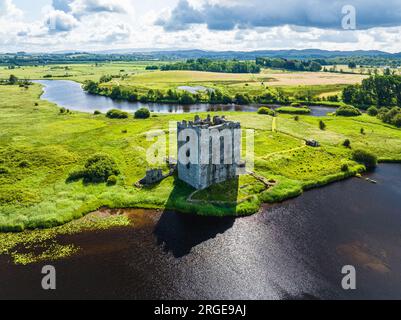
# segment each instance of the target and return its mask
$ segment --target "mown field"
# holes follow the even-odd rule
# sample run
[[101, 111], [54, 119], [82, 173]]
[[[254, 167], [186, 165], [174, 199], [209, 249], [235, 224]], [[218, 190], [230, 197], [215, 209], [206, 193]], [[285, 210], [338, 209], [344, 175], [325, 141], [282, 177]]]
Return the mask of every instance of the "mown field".
[[[193, 115], [158, 115], [146, 120], [135, 120], [133, 116], [125, 120], [111, 120], [102, 115], [97, 116], [83, 113], [60, 114], [59, 107], [39, 99], [42, 89], [38, 84], [25, 89], [15, 86], [0, 86], [0, 231], [20, 231], [27, 229], [53, 227], [78, 218], [101, 207], [120, 208], [129, 207], [171, 209], [205, 215], [247, 215], [257, 212], [262, 202], [274, 202], [298, 195], [305, 190], [353, 175], [363, 168], [350, 159], [352, 150], [342, 146], [344, 139], [350, 138], [352, 148], [362, 147], [377, 154], [382, 160], [401, 160], [401, 131], [366, 115], [356, 118], [329, 117], [323, 118], [328, 128], [324, 131], [319, 129], [319, 119], [309, 116], [300, 116], [297, 122], [293, 116], [281, 115], [276, 119], [273, 133], [272, 128], [273, 118], [255, 113], [225, 113], [229, 119], [241, 122], [244, 129], [255, 129], [255, 173], [277, 182], [276, 186], [268, 190], [261, 189], [260, 182], [248, 176], [241, 177], [236, 185], [238, 190], [232, 190], [230, 182], [225, 186], [218, 187], [219, 192], [228, 192], [216, 198], [246, 200], [238, 205], [225, 205], [188, 203], [187, 198], [194, 190], [173, 176], [150, 188], [138, 189], [132, 185], [143, 177], [147, 168], [151, 167], [146, 161], [146, 151], [151, 143], [146, 140], [146, 132], [153, 130], [167, 130], [171, 121], [189, 120]], [[121, 172], [116, 186], [103, 184], [85, 184], [81, 181], [70, 183], [66, 182], [69, 173], [76, 169], [81, 168], [89, 157], [98, 152], [107, 154], [115, 159]], [[316, 139], [323, 144], [319, 149], [304, 146], [304, 138]], [[349, 164], [350, 172], [342, 172], [341, 168], [344, 163]], [[201, 199], [210, 199], [207, 192], [200, 195]], [[366, 134], [360, 134], [363, 127]]]

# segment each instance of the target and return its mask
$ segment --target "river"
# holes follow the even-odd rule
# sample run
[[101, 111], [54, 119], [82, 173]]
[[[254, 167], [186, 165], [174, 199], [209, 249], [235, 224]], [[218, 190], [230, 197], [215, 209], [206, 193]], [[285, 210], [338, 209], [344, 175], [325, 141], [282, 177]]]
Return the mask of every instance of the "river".
[[[68, 80], [39, 80], [35, 83], [41, 83], [44, 87], [44, 92], [41, 98], [71, 110], [93, 113], [96, 109], [104, 113], [112, 109], [118, 109], [129, 112], [133, 112], [143, 107], [148, 108], [151, 112], [164, 114], [173, 113], [178, 113], [224, 111], [256, 112], [260, 106], [254, 105], [249, 105], [241, 106], [232, 104], [228, 105], [199, 104], [189, 105], [170, 104], [158, 103], [144, 103], [112, 100], [111, 98], [95, 95], [86, 94], [79, 83]], [[321, 106], [315, 106], [311, 108], [313, 116], [324, 116], [328, 113], [333, 112], [333, 108]]]
[[[56, 262], [48, 262], [57, 268], [57, 291], [47, 292], [40, 289], [42, 263], [24, 267], [15, 266], [0, 256], [0, 298], [101, 299], [338, 299], [401, 299], [401, 164], [382, 164], [374, 172], [366, 175], [379, 183], [374, 185], [363, 179], [354, 178], [310, 191], [295, 199], [263, 208], [260, 214], [243, 218], [208, 218], [176, 213], [139, 210], [125, 210], [133, 223], [132, 227], [63, 236], [60, 241], [81, 246], [79, 255]], [[357, 291], [344, 291], [341, 286], [341, 268], [346, 265], [354, 265], [357, 271]]]

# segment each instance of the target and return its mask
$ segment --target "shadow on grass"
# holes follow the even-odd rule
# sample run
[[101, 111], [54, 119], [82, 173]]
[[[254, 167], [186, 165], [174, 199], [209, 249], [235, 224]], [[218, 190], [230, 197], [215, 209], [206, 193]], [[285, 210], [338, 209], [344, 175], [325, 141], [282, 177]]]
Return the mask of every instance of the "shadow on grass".
[[[201, 204], [191, 203], [187, 202], [187, 199], [195, 190], [190, 187], [175, 177], [175, 181], [173, 190], [167, 202], [167, 209], [163, 213], [155, 228], [154, 233], [157, 239], [158, 245], [164, 246], [164, 250], [173, 254], [177, 258], [183, 257], [190, 253], [192, 249], [202, 243], [214, 238], [219, 234], [223, 234], [233, 226], [235, 221], [235, 206], [231, 207], [219, 206], [207, 203], [207, 201]], [[231, 186], [237, 187], [237, 190], [228, 192], [229, 198], [238, 192], [238, 183], [233, 185], [230, 181]], [[179, 209], [182, 213], [172, 210], [172, 208]], [[227, 199], [228, 202], [233, 199]], [[211, 188], [210, 192], [214, 191]]]

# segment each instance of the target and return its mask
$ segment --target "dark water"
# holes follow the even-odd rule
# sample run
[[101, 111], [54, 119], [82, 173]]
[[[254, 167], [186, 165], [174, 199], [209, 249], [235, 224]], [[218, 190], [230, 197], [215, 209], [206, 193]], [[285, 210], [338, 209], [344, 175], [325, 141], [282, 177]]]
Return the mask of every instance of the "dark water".
[[[144, 107], [148, 108], [151, 112], [158, 113], [178, 113], [201, 112], [224, 111], [256, 112], [260, 106], [254, 105], [241, 106], [235, 105], [220, 105], [204, 104], [184, 105], [174, 104], [130, 102], [126, 101], [117, 101], [109, 98], [85, 93], [82, 89], [80, 84], [73, 81], [63, 80], [40, 80], [35, 82], [44, 85], [44, 93], [41, 98], [52, 102], [58, 105], [72, 110], [91, 113], [98, 110], [104, 113], [112, 109], [119, 109], [125, 111], [132, 112]], [[333, 112], [333, 108], [321, 107], [312, 107], [312, 115], [317, 116], [324, 116], [329, 112]]]
[[[51, 293], [40, 290], [40, 271], [43, 264], [17, 268], [0, 257], [0, 298], [111, 298], [134, 299], [372, 299], [401, 299], [401, 165], [382, 165], [370, 177], [378, 181], [377, 185], [356, 178], [311, 191], [296, 199], [264, 208], [261, 214], [239, 219], [226, 218], [222, 219], [198, 217], [168, 212], [158, 212], [135, 210], [126, 211], [136, 227], [67, 236], [61, 239], [67, 243], [74, 243], [83, 249], [78, 256], [54, 263], [57, 269], [58, 289]], [[357, 290], [352, 292], [341, 290], [341, 270], [344, 265], [354, 265], [357, 271]]]

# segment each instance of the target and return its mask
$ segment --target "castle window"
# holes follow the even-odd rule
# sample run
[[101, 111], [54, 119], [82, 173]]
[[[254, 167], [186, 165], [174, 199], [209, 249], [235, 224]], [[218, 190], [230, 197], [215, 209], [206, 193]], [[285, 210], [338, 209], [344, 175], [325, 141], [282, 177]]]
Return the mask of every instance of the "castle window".
[[189, 149], [188, 151], [187, 149], [186, 156], [189, 157], [190, 157], [191, 154]]
[[191, 164], [189, 162], [186, 167], [189, 171], [191, 167]]
[[190, 136], [187, 136], [186, 141], [187, 142], [191, 141], [190, 140]]

